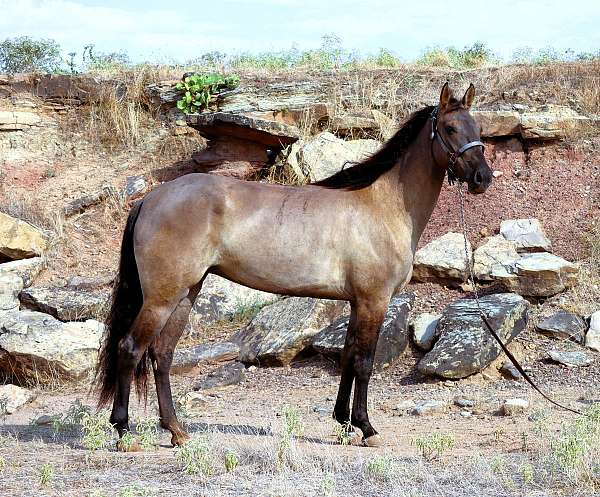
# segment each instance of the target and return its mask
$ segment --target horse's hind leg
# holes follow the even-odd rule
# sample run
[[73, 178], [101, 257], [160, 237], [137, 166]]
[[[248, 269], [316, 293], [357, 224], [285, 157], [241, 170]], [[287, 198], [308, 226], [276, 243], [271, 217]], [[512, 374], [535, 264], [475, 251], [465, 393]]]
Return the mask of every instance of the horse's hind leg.
[[198, 285], [190, 289], [188, 296], [181, 300], [169, 318], [161, 333], [151, 346], [149, 350], [153, 368], [159, 406], [161, 427], [170, 431], [172, 435], [171, 442], [173, 446], [183, 445], [190, 437], [177, 419], [173, 403], [169, 374], [175, 347], [188, 321], [189, 315], [195, 299], [201, 288], [201, 284]]
[[119, 343], [118, 362], [118, 379], [110, 421], [116, 428], [120, 438], [129, 430], [128, 413], [130, 389], [134, 371], [147, 348], [161, 331], [181, 299], [186, 296], [186, 292], [168, 300], [154, 301], [150, 299], [145, 301], [129, 332]]
[[356, 336], [356, 309], [354, 303], [351, 306], [351, 313], [348, 326], [345, 343], [340, 362], [341, 376], [336, 402], [333, 413], [334, 419], [345, 427], [349, 427], [350, 419], [350, 400], [353, 382], [354, 382], [354, 371], [351, 353]]

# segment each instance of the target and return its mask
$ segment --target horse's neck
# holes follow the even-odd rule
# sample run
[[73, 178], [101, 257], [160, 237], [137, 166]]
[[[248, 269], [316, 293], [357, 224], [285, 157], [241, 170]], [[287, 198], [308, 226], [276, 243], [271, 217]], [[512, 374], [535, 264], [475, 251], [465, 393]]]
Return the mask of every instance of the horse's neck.
[[387, 184], [380, 190], [385, 190], [388, 197], [385, 203], [395, 205], [396, 215], [410, 224], [411, 240], [413, 252], [415, 251], [419, 240], [429, 220], [438, 199], [444, 179], [445, 170], [433, 161], [429, 133], [426, 125], [414, 142], [408, 148], [405, 154], [391, 170], [379, 179]]

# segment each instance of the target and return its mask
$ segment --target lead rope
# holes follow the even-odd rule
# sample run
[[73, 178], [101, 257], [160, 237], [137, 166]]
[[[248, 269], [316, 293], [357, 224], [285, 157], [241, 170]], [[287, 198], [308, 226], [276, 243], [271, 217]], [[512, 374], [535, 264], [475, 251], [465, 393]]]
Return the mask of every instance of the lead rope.
[[465, 261], [468, 268], [468, 277], [475, 297], [477, 308], [483, 322], [504, 353], [522, 376], [540, 395], [553, 405], [565, 410], [580, 415], [584, 415], [581, 411], [565, 406], [552, 399], [538, 387], [526, 372], [498, 335], [489, 322], [488, 318], [481, 307], [477, 284], [475, 281], [473, 265], [473, 258], [470, 256], [468, 248], [468, 228], [465, 216], [464, 193], [462, 184], [459, 180], [457, 184], [459, 199], [461, 228], [463, 232], [465, 257]]

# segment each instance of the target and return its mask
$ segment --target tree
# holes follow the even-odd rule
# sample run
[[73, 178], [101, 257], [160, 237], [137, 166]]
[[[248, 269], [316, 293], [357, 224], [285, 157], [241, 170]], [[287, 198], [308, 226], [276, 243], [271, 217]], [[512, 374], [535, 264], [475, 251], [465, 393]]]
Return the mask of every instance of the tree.
[[62, 62], [60, 46], [53, 40], [49, 39], [35, 40], [26, 36], [21, 37], [9, 38], [0, 43], [0, 72], [12, 74], [19, 72], [52, 72], [57, 70]]

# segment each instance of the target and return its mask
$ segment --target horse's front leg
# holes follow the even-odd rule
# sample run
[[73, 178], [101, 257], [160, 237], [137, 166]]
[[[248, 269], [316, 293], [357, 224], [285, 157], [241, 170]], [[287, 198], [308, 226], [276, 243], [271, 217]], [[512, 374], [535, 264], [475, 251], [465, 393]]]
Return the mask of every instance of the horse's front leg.
[[350, 400], [353, 382], [354, 382], [354, 370], [352, 356], [352, 352], [356, 334], [356, 306], [351, 303], [351, 312], [345, 342], [344, 348], [342, 352], [340, 361], [341, 377], [336, 402], [333, 413], [333, 418], [348, 429], [350, 424]]
[[376, 301], [357, 302], [357, 314], [356, 333], [351, 353], [351, 358], [355, 379], [355, 383], [351, 423], [362, 431], [363, 437], [363, 443], [367, 446], [381, 446], [383, 441], [371, 424], [368, 417], [367, 408], [368, 385], [372, 372], [375, 352], [380, 330], [389, 302], [389, 298]]

